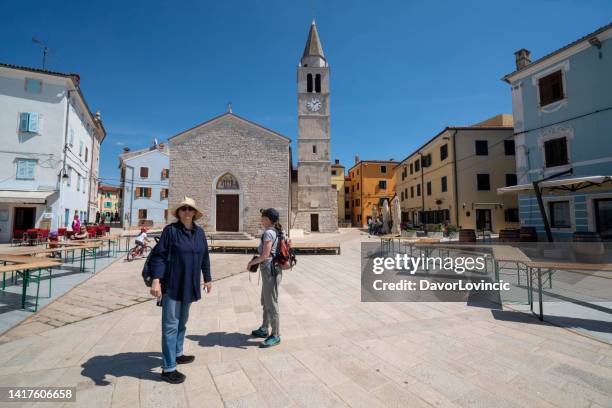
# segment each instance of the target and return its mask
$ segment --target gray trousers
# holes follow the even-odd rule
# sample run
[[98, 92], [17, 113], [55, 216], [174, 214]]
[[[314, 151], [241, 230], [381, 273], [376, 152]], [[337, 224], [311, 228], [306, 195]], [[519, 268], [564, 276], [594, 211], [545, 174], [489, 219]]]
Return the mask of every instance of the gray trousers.
[[276, 276], [272, 275], [272, 262], [265, 262], [260, 264], [260, 270], [262, 281], [261, 304], [263, 308], [263, 315], [262, 328], [267, 329], [271, 326], [271, 334], [275, 336], [280, 336], [279, 321], [278, 287], [282, 278], [282, 271], [276, 267]]

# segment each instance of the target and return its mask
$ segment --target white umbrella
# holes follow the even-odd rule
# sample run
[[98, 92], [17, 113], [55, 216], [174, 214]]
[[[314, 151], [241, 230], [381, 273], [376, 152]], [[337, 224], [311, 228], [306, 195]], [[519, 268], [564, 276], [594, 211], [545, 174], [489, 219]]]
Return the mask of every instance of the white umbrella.
[[393, 221], [392, 230], [393, 234], [400, 234], [401, 214], [401, 209], [399, 200], [397, 196], [398, 195], [396, 195], [393, 200], [392, 207], [392, 217]]
[[382, 230], [383, 234], [388, 234], [389, 232], [389, 225], [390, 213], [389, 204], [388, 200], [385, 200], [383, 204], [383, 208], [382, 212], [383, 222]]
[[372, 211], [371, 218], [373, 223], [376, 222], [377, 216], [378, 216], [377, 211], [377, 207], [374, 205], [372, 205]]

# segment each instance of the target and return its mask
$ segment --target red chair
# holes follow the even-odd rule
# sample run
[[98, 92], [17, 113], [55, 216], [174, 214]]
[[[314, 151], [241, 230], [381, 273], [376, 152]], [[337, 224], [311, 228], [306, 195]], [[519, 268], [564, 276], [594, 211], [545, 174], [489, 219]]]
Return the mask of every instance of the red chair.
[[20, 245], [27, 243], [27, 234], [25, 230], [19, 229], [14, 229], [13, 233], [13, 237], [11, 241], [11, 244]]
[[33, 229], [29, 229], [26, 231], [27, 235], [27, 240], [29, 245], [36, 245], [39, 243], [40, 237], [40, 233], [38, 229], [36, 228], [31, 228]]
[[43, 242], [48, 240], [49, 236], [49, 232], [51, 232], [47, 229], [40, 229], [39, 228], [40, 238]]
[[89, 227], [87, 228], [88, 238], [95, 238], [96, 236], [97, 229], [94, 227]]

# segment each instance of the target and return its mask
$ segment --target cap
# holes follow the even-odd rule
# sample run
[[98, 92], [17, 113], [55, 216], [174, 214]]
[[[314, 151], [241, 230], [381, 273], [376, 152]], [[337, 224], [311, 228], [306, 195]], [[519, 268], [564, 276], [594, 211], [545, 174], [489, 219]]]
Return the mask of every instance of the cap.
[[260, 210], [261, 214], [261, 215], [266, 217], [272, 222], [277, 222], [279, 219], [279, 213], [276, 209], [272, 208], [267, 208], [269, 209], [264, 209]]

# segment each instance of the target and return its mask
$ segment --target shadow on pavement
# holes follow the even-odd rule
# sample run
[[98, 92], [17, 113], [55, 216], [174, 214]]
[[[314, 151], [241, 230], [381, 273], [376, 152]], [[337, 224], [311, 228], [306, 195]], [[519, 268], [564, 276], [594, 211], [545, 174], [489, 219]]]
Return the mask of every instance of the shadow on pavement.
[[106, 380], [106, 375], [111, 375], [117, 378], [124, 377], [144, 378], [147, 379], [161, 381], [159, 375], [155, 375], [151, 370], [161, 366], [162, 360], [162, 355], [158, 352], [129, 352], [112, 355], [92, 357], [82, 365], [82, 369], [81, 375], [91, 378], [97, 385], [107, 385], [112, 384]]
[[187, 335], [186, 337], [190, 340], [198, 342], [199, 346], [204, 347], [212, 347], [216, 346], [246, 349], [247, 347], [258, 346], [262, 339], [257, 339], [247, 334], [235, 332], [236, 333], [218, 332], [213, 332], [206, 335]]

